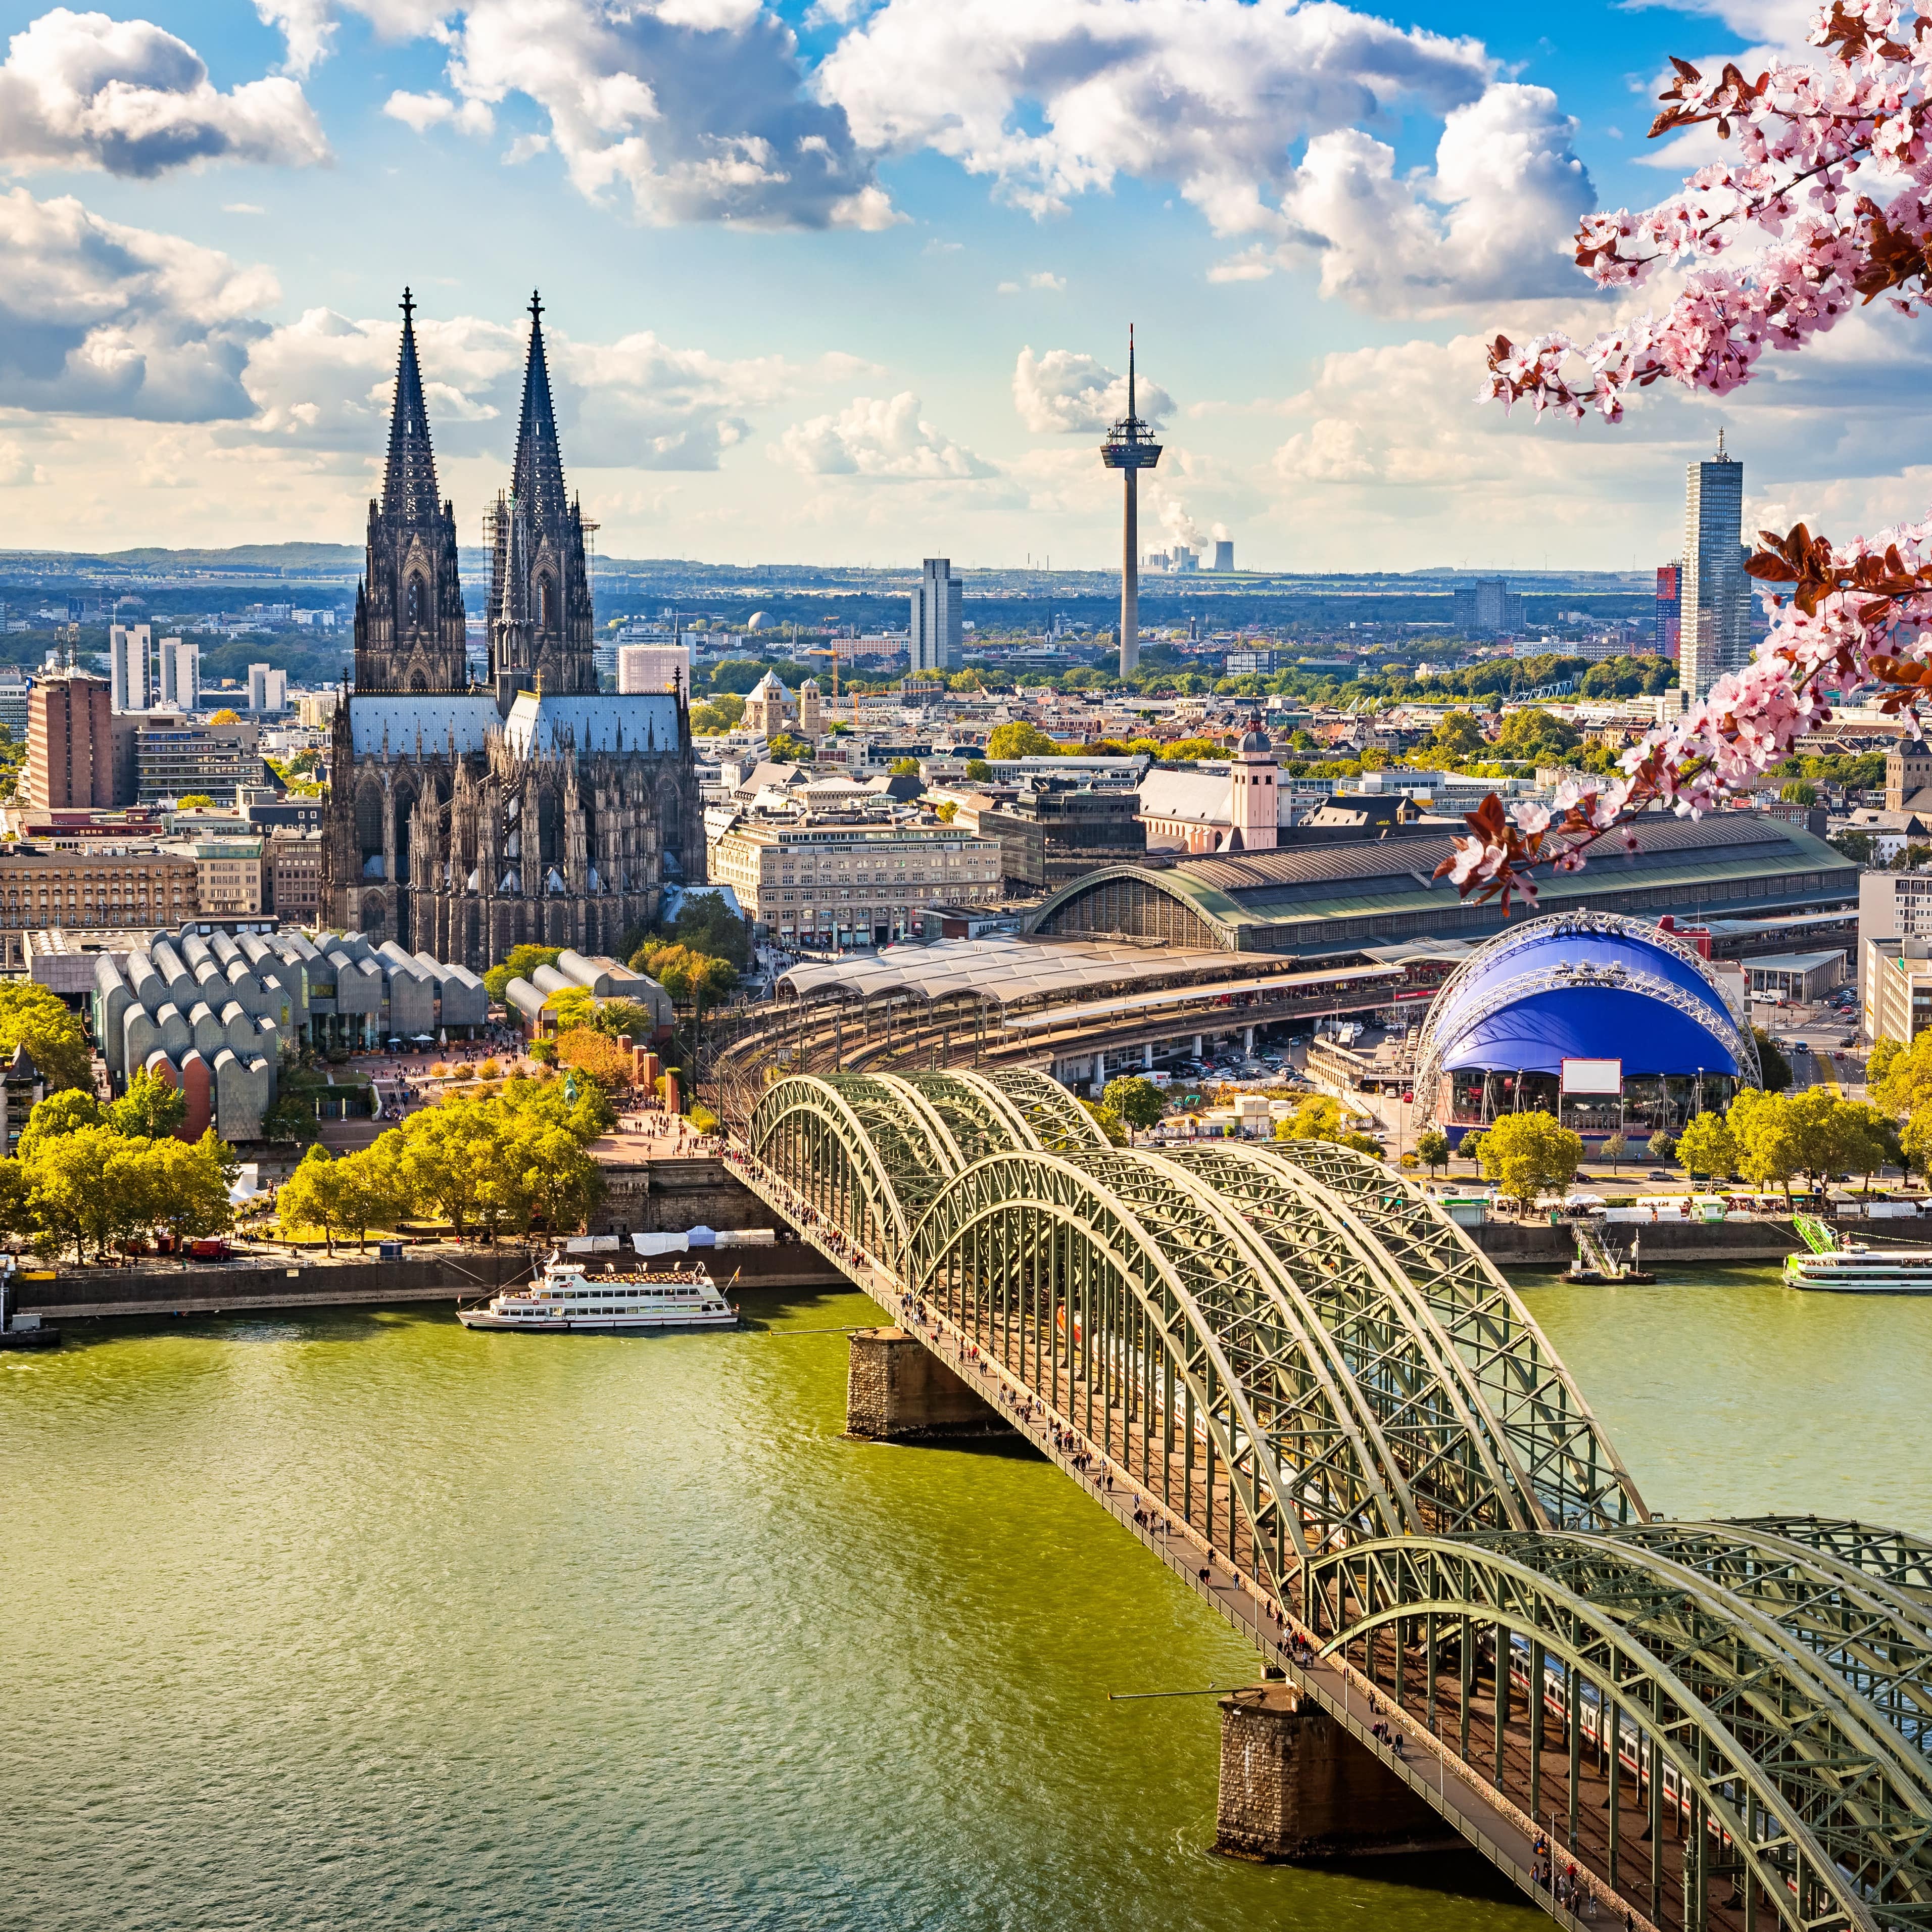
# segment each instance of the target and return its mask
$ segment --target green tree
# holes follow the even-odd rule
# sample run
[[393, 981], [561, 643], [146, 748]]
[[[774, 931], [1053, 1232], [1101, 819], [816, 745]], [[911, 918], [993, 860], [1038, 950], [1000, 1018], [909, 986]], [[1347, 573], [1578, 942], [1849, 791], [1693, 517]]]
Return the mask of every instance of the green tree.
[[1437, 722], [1431, 740], [1431, 749], [1438, 758], [1452, 763], [1480, 758], [1485, 751], [1485, 742], [1480, 726], [1471, 712], [1460, 710], [1450, 711]]
[[1326, 1142], [1379, 1157], [1382, 1149], [1376, 1140], [1352, 1126], [1339, 1100], [1330, 1096], [1310, 1094], [1299, 1101], [1292, 1113], [1276, 1122], [1274, 1137], [1279, 1141], [1314, 1140]]
[[1793, 780], [1780, 786], [1779, 795], [1781, 800], [1808, 807], [1817, 802], [1819, 794], [1815, 786], [1803, 780]]
[[1762, 1028], [1754, 1026], [1751, 1030], [1757, 1048], [1763, 1090], [1769, 1094], [1781, 1094], [1791, 1086], [1792, 1075], [1789, 1060], [1773, 1037]]
[[335, 1160], [322, 1147], [313, 1145], [278, 1190], [277, 1208], [284, 1231], [288, 1234], [299, 1228], [315, 1228], [323, 1232], [327, 1252], [333, 1256], [335, 1234], [344, 1226], [343, 1163]]
[[316, 1142], [320, 1132], [313, 1101], [304, 1092], [290, 1090], [283, 1092], [262, 1116], [262, 1137], [272, 1143], [306, 1144]]
[[488, 969], [483, 976], [484, 985], [492, 1001], [501, 1004], [508, 982], [517, 977], [528, 980], [538, 965], [555, 966], [563, 949], [527, 944], [514, 946], [502, 962]]
[[1539, 707], [1526, 707], [1512, 711], [1506, 717], [1496, 741], [1496, 754], [1503, 758], [1536, 763], [1546, 762], [1566, 755], [1581, 744], [1581, 732], [1574, 724]]
[[647, 1044], [655, 1033], [657, 1022], [652, 1008], [641, 1003], [625, 999], [612, 998], [604, 1002], [597, 1010], [595, 1021], [597, 1029], [614, 1040], [628, 1036], [636, 1044]]
[[1687, 1171], [1694, 1176], [1700, 1174], [1713, 1178], [1726, 1176], [1737, 1169], [1739, 1152], [1738, 1142], [1723, 1115], [1711, 1110], [1696, 1115], [1687, 1126], [1678, 1144], [1678, 1154]]
[[177, 1088], [144, 1067], [136, 1072], [123, 1096], [105, 1109], [107, 1122], [124, 1136], [153, 1140], [173, 1136], [185, 1120], [188, 1100]]
[[780, 730], [768, 737], [766, 754], [770, 760], [779, 763], [801, 763], [812, 761], [814, 758], [813, 748], [807, 742], [788, 731]]
[[358, 1250], [365, 1250], [369, 1229], [393, 1228], [402, 1217], [402, 1206], [395, 1193], [394, 1164], [374, 1160], [371, 1148], [343, 1156], [338, 1162], [343, 1230], [356, 1236]]
[[989, 782], [992, 776], [991, 766], [986, 759], [976, 757], [967, 760], [964, 770], [965, 777], [970, 783], [982, 783]]
[[1567, 1191], [1582, 1159], [1581, 1137], [1540, 1110], [1502, 1114], [1483, 1134], [1480, 1158], [1484, 1177], [1496, 1184], [1505, 1196], [1516, 1199], [1526, 1212], [1540, 1194]]
[[888, 767], [889, 775], [895, 776], [918, 776], [920, 772], [917, 760], [910, 757], [902, 757], [891, 762]]
[[[185, 811], [211, 810], [215, 808], [218, 801], [211, 795], [192, 792], [177, 797], [176, 808]], [[232, 711], [226, 714], [227, 722], [239, 722]], [[218, 712], [213, 722], [222, 722], [224, 714]]]
[[1736, 1169], [1759, 1187], [1779, 1186], [1784, 1190], [1788, 1203], [1790, 1179], [1804, 1168], [1804, 1158], [1792, 1117], [1790, 1100], [1784, 1094], [1746, 1089], [1736, 1096], [1726, 1115], [1726, 1124], [1738, 1148]]
[[1600, 1148], [1600, 1157], [1610, 1162], [1614, 1171], [1623, 1159], [1628, 1157], [1629, 1150], [1627, 1137], [1620, 1129], [1606, 1138]]
[[70, 1246], [84, 1261], [90, 1246], [97, 1254], [104, 1252], [112, 1237], [118, 1215], [110, 1172], [128, 1146], [123, 1137], [104, 1124], [84, 1125], [43, 1139], [22, 1162], [30, 1190], [30, 1209], [47, 1251], [57, 1253]]
[[38, 1148], [49, 1140], [83, 1127], [104, 1125], [104, 1114], [95, 1094], [88, 1088], [73, 1088], [50, 1095], [33, 1106], [16, 1148], [20, 1160], [30, 1160]]
[[1875, 1090], [1882, 1085], [1905, 1048], [1900, 1042], [1882, 1036], [1874, 1042], [1867, 1059], [1865, 1077], [1868, 1090]]
[[734, 910], [722, 891], [693, 889], [685, 892], [668, 929], [668, 938], [696, 951], [728, 959], [740, 972], [749, 967], [752, 931], [748, 921]]
[[1060, 748], [1056, 742], [1028, 721], [1013, 721], [995, 727], [989, 734], [986, 749], [988, 760], [1004, 760], [1058, 754]]
[[16, 1048], [23, 1046], [39, 1070], [50, 1094], [61, 1089], [92, 1087], [92, 1061], [86, 1033], [80, 1019], [50, 990], [25, 980], [0, 981], [0, 1063], [10, 1059]]
[[1157, 1124], [1166, 1113], [1166, 1101], [1160, 1089], [1150, 1082], [1139, 1076], [1122, 1076], [1108, 1081], [1102, 1092], [1102, 1100], [1131, 1130], [1148, 1129]]
[[1447, 1168], [1452, 1151], [1447, 1133], [1437, 1126], [1424, 1130], [1417, 1138], [1414, 1151], [1417, 1157], [1432, 1174], [1438, 1168]]
[[694, 734], [700, 735], [722, 735], [736, 728], [742, 719], [746, 698], [735, 692], [717, 692], [706, 701], [692, 707], [690, 726]]
[[1660, 1128], [1653, 1132], [1647, 1144], [1647, 1151], [1651, 1160], [1659, 1163], [1671, 1161], [1676, 1151], [1676, 1142], [1666, 1130]]
[[146, 1186], [144, 1216], [146, 1226], [165, 1225], [174, 1236], [178, 1253], [193, 1241], [210, 1238], [232, 1227], [234, 1214], [230, 1194], [232, 1152], [211, 1129], [192, 1145], [171, 1136], [141, 1144], [136, 1156]]
[[1130, 1137], [1125, 1124], [1114, 1111], [1104, 1102], [1082, 1099], [1078, 1102], [1096, 1123], [1111, 1144], [1115, 1146], [1126, 1146]]

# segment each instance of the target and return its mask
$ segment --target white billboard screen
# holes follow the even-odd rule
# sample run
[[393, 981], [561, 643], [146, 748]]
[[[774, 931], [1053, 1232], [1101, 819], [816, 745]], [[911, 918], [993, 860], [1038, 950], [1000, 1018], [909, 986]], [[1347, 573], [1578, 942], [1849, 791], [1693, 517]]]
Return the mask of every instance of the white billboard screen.
[[1622, 1076], [1621, 1060], [1565, 1058], [1562, 1063], [1562, 1092], [1566, 1095], [1618, 1095], [1621, 1092]]

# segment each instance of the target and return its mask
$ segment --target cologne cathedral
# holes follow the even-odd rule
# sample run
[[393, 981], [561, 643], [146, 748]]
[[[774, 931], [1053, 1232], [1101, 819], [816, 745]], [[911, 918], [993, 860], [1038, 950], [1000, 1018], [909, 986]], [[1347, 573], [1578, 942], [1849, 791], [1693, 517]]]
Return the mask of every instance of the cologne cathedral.
[[508, 496], [500, 494], [486, 522], [491, 557], [487, 685], [470, 680], [454, 506], [440, 497], [407, 291], [382, 497], [369, 505], [365, 572], [356, 604], [353, 684], [334, 712], [323, 854], [325, 920], [480, 973], [519, 943], [558, 945], [604, 954], [655, 919], [663, 886], [702, 880], [705, 853], [685, 692], [620, 696], [598, 692], [584, 518], [566, 488], [541, 328], [541, 305], [533, 298], [519, 432]]

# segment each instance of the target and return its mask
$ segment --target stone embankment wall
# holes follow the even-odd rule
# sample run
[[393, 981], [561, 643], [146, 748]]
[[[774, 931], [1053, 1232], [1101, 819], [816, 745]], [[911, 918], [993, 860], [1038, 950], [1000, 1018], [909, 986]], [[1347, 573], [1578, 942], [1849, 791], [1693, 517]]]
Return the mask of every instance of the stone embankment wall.
[[[244, 1260], [190, 1265], [63, 1270], [55, 1281], [18, 1282], [14, 1299], [20, 1312], [52, 1319], [355, 1305], [468, 1301], [530, 1276], [531, 1253], [520, 1247], [432, 1251], [390, 1263], [356, 1258]], [[851, 1286], [848, 1278], [814, 1250], [794, 1240], [765, 1248], [701, 1251], [701, 1258], [728, 1296], [766, 1290], [839, 1291]], [[659, 1264], [676, 1267], [685, 1258], [672, 1256]], [[623, 1265], [634, 1257], [610, 1256]]]
[[[1620, 1254], [1627, 1252], [1633, 1235], [1639, 1238], [1640, 1264], [1646, 1268], [1695, 1262], [1741, 1264], [1779, 1262], [1803, 1246], [1789, 1222], [1774, 1221], [1704, 1223], [1612, 1224], [1604, 1231]], [[1500, 1267], [1566, 1268], [1576, 1253], [1574, 1234], [1570, 1226], [1496, 1220], [1468, 1231], [1478, 1246]]]
[[679, 1232], [702, 1226], [720, 1231], [781, 1226], [778, 1217], [717, 1158], [691, 1158], [604, 1163], [606, 1196], [589, 1230], [591, 1233]]

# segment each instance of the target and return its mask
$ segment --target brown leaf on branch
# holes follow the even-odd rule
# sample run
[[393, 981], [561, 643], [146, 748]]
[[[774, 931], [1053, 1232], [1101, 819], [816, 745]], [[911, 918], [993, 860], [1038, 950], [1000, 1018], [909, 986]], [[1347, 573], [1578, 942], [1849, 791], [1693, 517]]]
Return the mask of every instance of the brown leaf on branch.
[[[1819, 44], [1836, 52], [1840, 58], [1850, 63], [1863, 58], [1871, 52], [1888, 61], [1904, 61], [1912, 58], [1912, 48], [1885, 38], [1875, 36], [1870, 22], [1862, 15], [1848, 14], [1842, 0], [1835, 0]], [[1932, 22], [1922, 16], [1914, 29], [1915, 38], [1932, 29]]]
[[1932, 260], [1927, 244], [1902, 230], [1892, 228], [1883, 212], [1867, 198], [1860, 198], [1856, 212], [1870, 218], [1870, 234], [1867, 244], [1868, 266], [1854, 278], [1854, 286], [1868, 304], [1885, 292], [1918, 280], [1922, 289], [1932, 288]]
[[1656, 118], [1648, 131], [1650, 139], [1678, 128], [1716, 122], [1720, 138], [1730, 137], [1730, 116], [1761, 97], [1768, 89], [1768, 74], [1762, 73], [1755, 83], [1748, 80], [1734, 63], [1727, 62], [1720, 77], [1720, 91], [1716, 104], [1696, 109], [1686, 98], [1686, 89], [1698, 88], [1703, 83], [1701, 72], [1687, 61], [1670, 56], [1677, 77], [1658, 98], [1672, 104]]
[[1763, 581], [1793, 584], [1792, 599], [1806, 615], [1814, 615], [1820, 601], [1840, 587], [1831, 544], [1822, 536], [1814, 538], [1801, 522], [1784, 538], [1767, 530], [1759, 532], [1762, 548], [1745, 562], [1746, 573]]

